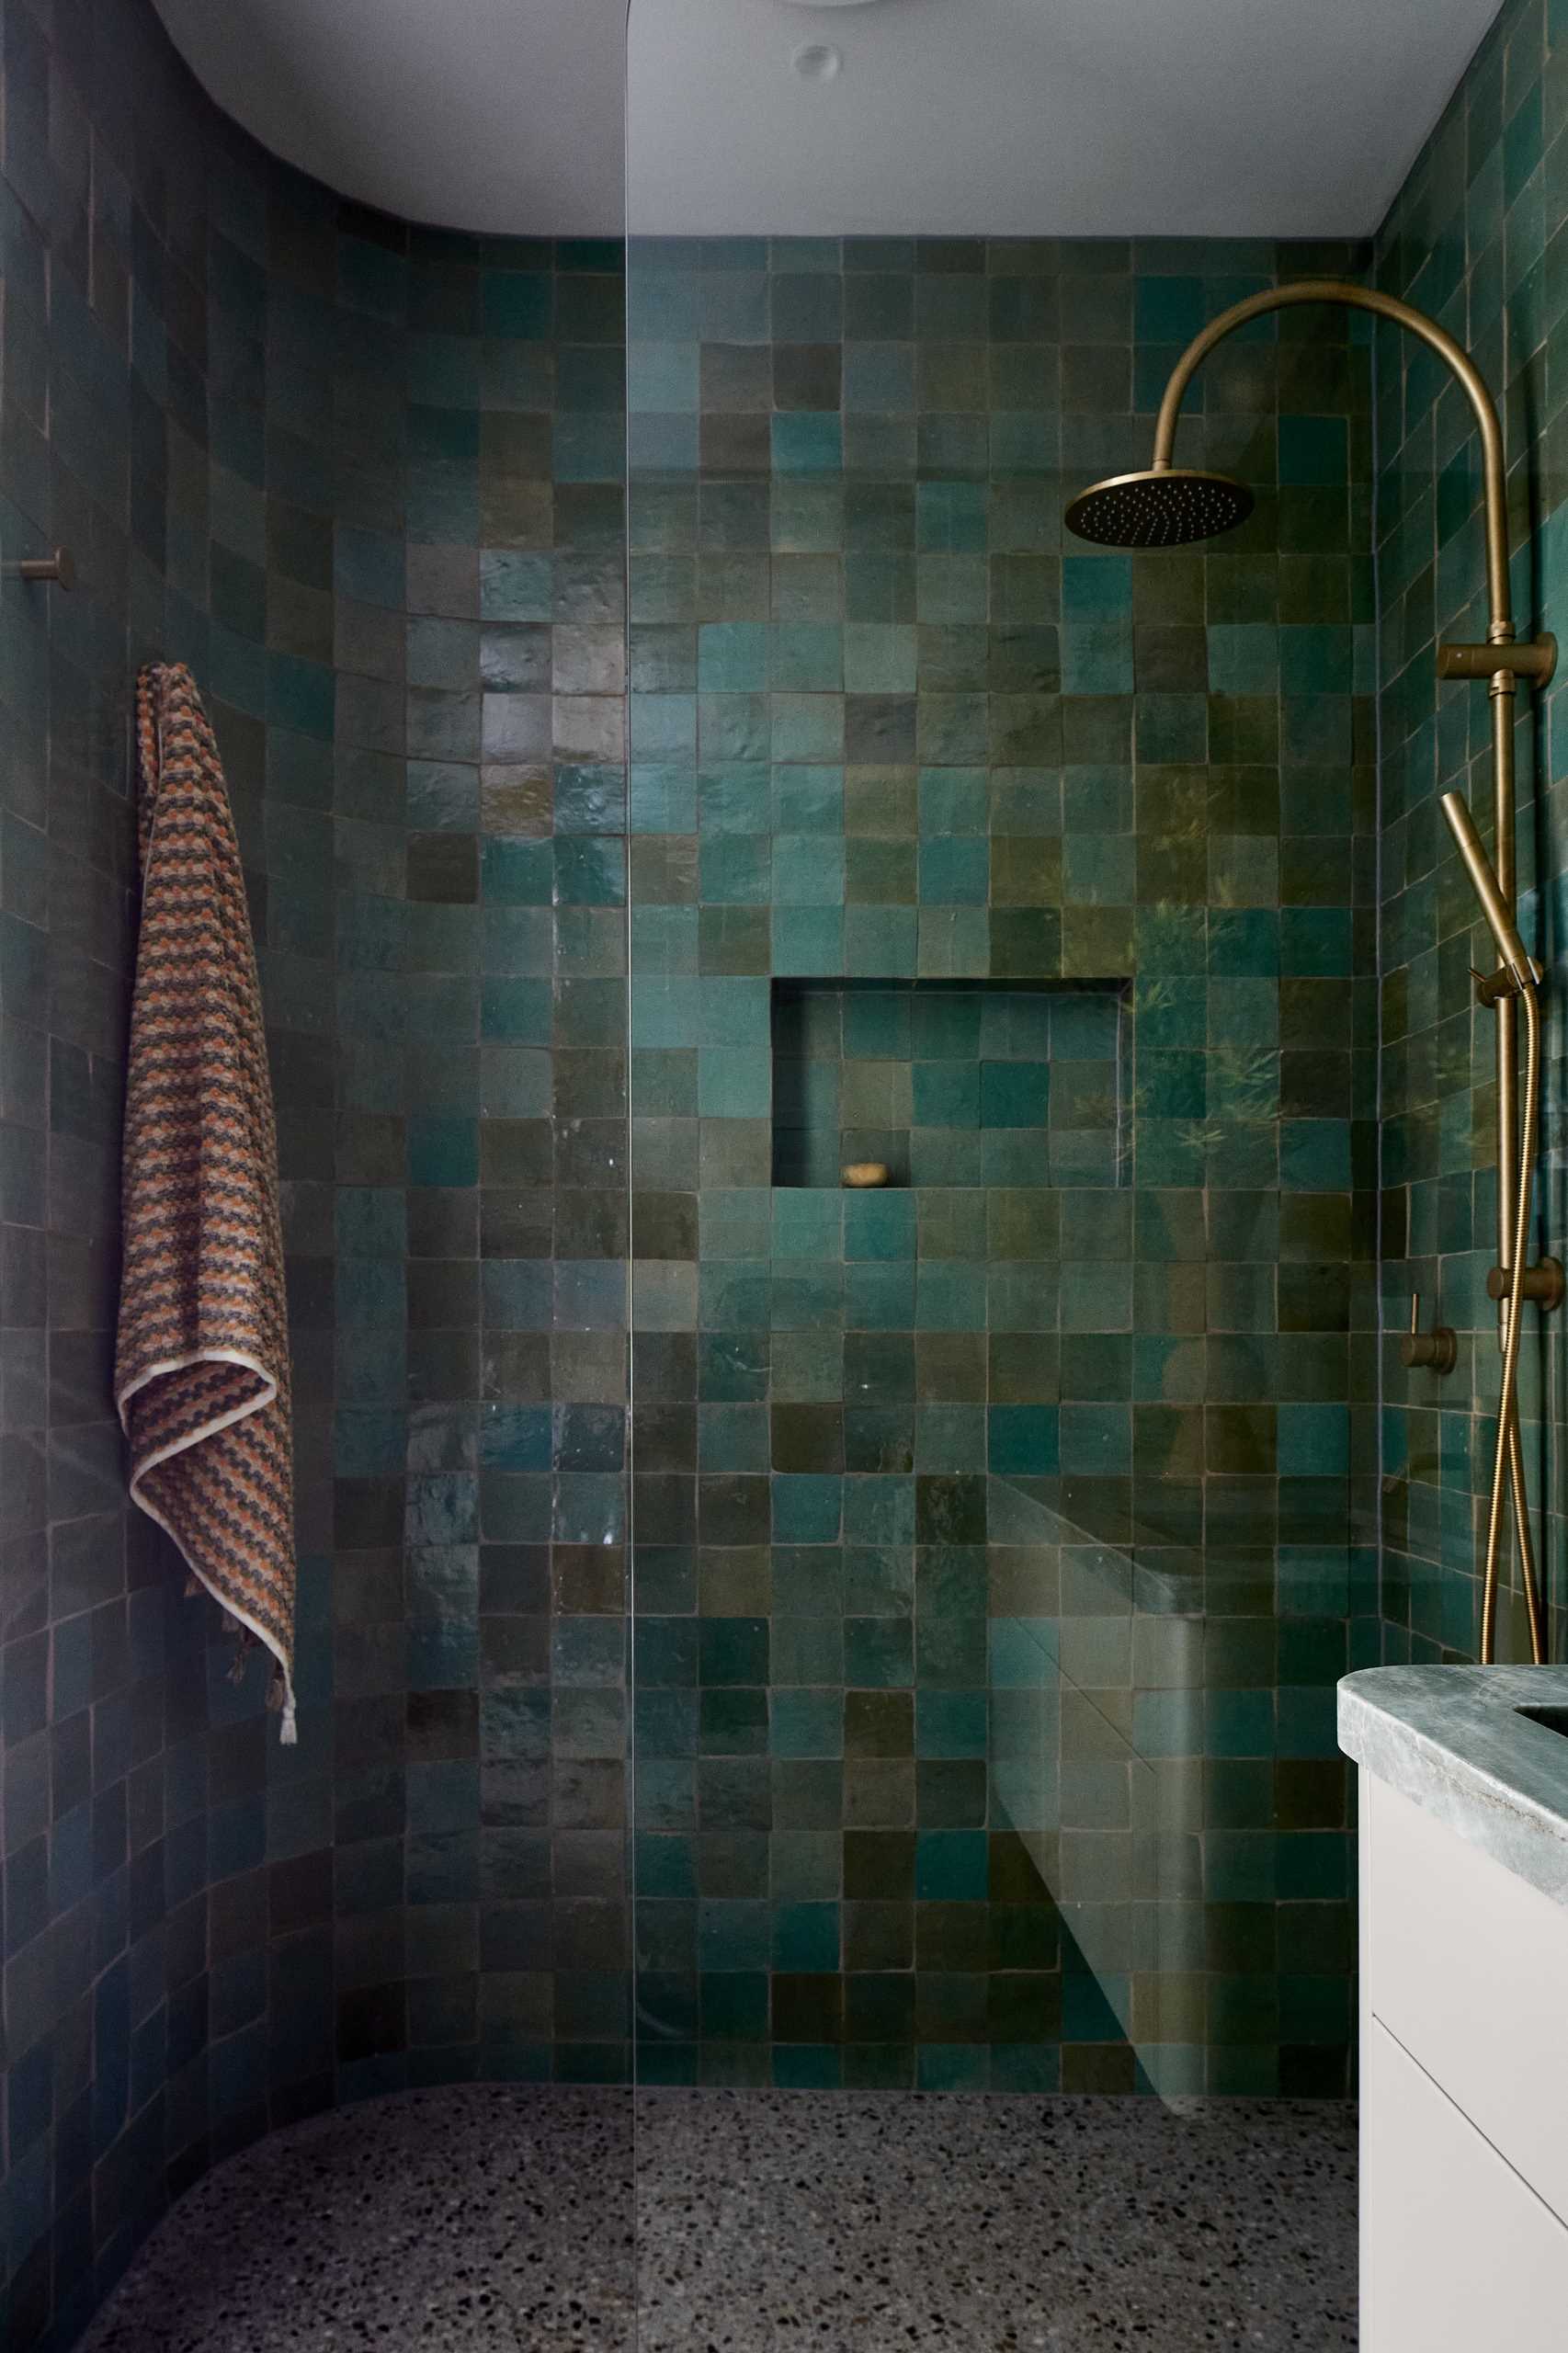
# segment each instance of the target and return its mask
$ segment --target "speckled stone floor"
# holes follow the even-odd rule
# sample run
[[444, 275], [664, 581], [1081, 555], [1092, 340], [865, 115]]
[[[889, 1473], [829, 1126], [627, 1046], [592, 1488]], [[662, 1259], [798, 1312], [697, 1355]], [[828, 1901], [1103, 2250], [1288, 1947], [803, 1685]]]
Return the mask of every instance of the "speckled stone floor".
[[1153, 2100], [700, 2092], [628, 2093], [476, 2086], [373, 2102], [277, 2135], [222, 2167], [186, 2198], [149, 2244], [85, 2339], [80, 2353], [333, 2353], [358, 2347], [449, 2353], [773, 2353], [815, 2346], [826, 2353], [1205, 2353], [1211, 2347], [1321, 2353], [1355, 2347], [1355, 2123], [1347, 2108], [1283, 2103], [1192, 2104], [1174, 2112]]

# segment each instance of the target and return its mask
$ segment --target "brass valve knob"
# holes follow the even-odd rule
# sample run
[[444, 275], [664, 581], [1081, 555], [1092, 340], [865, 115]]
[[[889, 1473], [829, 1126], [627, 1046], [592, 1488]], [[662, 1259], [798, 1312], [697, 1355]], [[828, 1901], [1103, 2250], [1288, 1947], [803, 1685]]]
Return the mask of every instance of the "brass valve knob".
[[1406, 1369], [1427, 1369], [1440, 1375], [1451, 1372], [1457, 1360], [1457, 1336], [1452, 1328], [1439, 1324], [1424, 1335], [1419, 1328], [1420, 1293], [1412, 1292], [1410, 1329], [1401, 1341], [1401, 1360]]

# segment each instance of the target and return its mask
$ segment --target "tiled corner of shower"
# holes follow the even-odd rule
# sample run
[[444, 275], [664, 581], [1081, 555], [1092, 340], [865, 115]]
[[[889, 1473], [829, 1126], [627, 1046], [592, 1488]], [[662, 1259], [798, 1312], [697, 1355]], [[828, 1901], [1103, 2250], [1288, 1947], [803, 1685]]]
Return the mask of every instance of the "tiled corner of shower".
[[[1382, 824], [1381, 845], [1384, 970], [1381, 1091], [1384, 1142], [1381, 1267], [1384, 1300], [1383, 1639], [1389, 1662], [1475, 1658], [1481, 1602], [1472, 1530], [1491, 1484], [1496, 1313], [1483, 1292], [1496, 1212], [1494, 1084], [1490, 1074], [1491, 1014], [1472, 1005], [1468, 972], [1475, 908], [1461, 880], [1450, 893], [1439, 873], [1449, 847], [1437, 811], [1441, 792], [1470, 788], [1470, 765], [1485, 745], [1488, 714], [1478, 699], [1437, 687], [1436, 642], [1471, 634], [1483, 582], [1478, 480], [1460, 407], [1391, 330], [1378, 347]], [[1559, 580], [1564, 490], [1559, 391], [1551, 366], [1568, 302], [1561, 273], [1568, 160], [1559, 93], [1567, 31], [1559, 6], [1508, 0], [1413, 169], [1377, 243], [1377, 282], [1390, 293], [1450, 313], [1503, 408], [1511, 463], [1536, 486], [1528, 517], [1516, 517], [1515, 573], [1536, 626], [1564, 634]], [[1551, 966], [1562, 938], [1561, 685], [1521, 709], [1517, 738], [1520, 904], [1535, 951]], [[1543, 1318], [1520, 1355], [1520, 1398], [1531, 1493], [1544, 1517], [1546, 1559], [1560, 1553], [1558, 1450], [1564, 1375], [1561, 1318]], [[1555, 1250], [1564, 1229], [1561, 1018], [1550, 998], [1538, 1249]], [[1397, 1350], [1415, 1290], [1426, 1318], [1458, 1330], [1459, 1368], [1449, 1380], [1403, 1367]], [[1529, 1655], [1521, 1594], [1505, 1590], [1499, 1656]], [[1561, 1657], [1568, 1631], [1559, 1590], [1548, 1655]]]

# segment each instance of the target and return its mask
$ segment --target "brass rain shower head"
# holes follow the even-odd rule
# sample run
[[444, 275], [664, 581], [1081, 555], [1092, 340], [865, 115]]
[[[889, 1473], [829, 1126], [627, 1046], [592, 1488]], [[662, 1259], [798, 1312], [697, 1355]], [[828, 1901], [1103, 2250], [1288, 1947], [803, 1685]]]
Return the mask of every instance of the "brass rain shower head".
[[1223, 475], [1188, 468], [1157, 467], [1107, 479], [1080, 494], [1066, 509], [1065, 523], [1079, 537], [1101, 545], [1134, 549], [1176, 547], [1205, 540], [1236, 527], [1249, 516], [1255, 502], [1248, 487]]

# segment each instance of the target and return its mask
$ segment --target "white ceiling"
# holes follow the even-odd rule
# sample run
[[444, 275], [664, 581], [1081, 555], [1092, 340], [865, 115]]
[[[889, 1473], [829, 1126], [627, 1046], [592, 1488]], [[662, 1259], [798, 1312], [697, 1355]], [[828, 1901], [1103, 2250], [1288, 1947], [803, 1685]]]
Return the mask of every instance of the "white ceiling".
[[623, 226], [625, 0], [153, 0], [171, 36], [213, 98], [274, 152], [349, 195], [415, 221], [501, 233], [619, 233]]
[[[868, 6], [793, 6], [785, 0], [631, 0], [625, 218], [638, 233], [871, 233], [1343, 236], [1374, 229], [1494, 12], [1495, 0], [879, 0]], [[491, 232], [605, 234], [623, 225], [624, 0], [155, 0], [171, 34], [215, 98], [272, 149], [347, 193], [414, 219]], [[801, 80], [790, 60], [801, 44], [827, 41], [842, 51], [842, 72], [826, 83]]]

